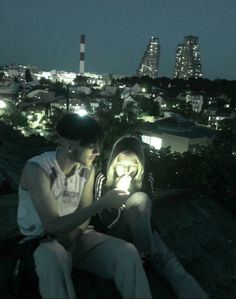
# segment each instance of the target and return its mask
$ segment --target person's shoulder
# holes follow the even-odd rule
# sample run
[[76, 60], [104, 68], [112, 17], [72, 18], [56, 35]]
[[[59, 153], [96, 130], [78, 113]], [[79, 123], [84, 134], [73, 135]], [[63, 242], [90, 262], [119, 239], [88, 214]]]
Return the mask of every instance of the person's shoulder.
[[106, 179], [106, 177], [104, 173], [103, 172], [99, 172], [96, 176], [96, 180], [102, 180]]
[[55, 151], [51, 151], [49, 152], [45, 152], [31, 158], [26, 162], [26, 166], [28, 164], [33, 165], [31, 164], [37, 165], [45, 171], [46, 171], [47, 174], [50, 174], [52, 170], [52, 168], [57, 168], [56, 157], [56, 153]]
[[144, 178], [147, 179], [151, 178], [152, 176], [153, 178], [153, 175], [149, 168], [145, 166], [144, 174]]
[[45, 152], [43, 153], [42, 153], [38, 155], [32, 157], [26, 161], [25, 165], [31, 164], [30, 165], [34, 164], [37, 165], [42, 165], [52, 163], [49, 161], [55, 160], [56, 153], [54, 152]]
[[44, 174], [48, 176], [51, 171], [51, 165], [49, 165], [48, 161], [52, 159], [55, 155], [55, 152], [46, 152], [35, 156], [31, 158], [25, 163], [24, 172], [26, 173], [33, 174], [38, 174], [36, 175]]
[[106, 176], [101, 172], [99, 172], [96, 177], [95, 184], [95, 198], [100, 198], [104, 193], [107, 190], [106, 185]]
[[33, 162], [30, 162], [26, 163], [26, 164], [24, 168], [23, 173], [29, 177], [33, 177], [37, 176], [38, 178], [41, 177], [49, 177], [48, 173], [41, 167], [40, 166], [39, 164]]
[[27, 190], [29, 187], [29, 186], [37, 184], [45, 183], [49, 182], [49, 178], [50, 179], [47, 173], [41, 168], [39, 164], [33, 162], [29, 162], [27, 163], [26, 163], [21, 175], [21, 180], [20, 178], [19, 186], [20, 186]]

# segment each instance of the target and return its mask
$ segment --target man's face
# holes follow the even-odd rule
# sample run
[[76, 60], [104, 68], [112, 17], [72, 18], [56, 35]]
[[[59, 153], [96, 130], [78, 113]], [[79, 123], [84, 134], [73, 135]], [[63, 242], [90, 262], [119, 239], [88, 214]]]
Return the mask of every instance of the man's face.
[[92, 164], [94, 160], [100, 153], [99, 144], [97, 143], [93, 143], [87, 146], [81, 146], [79, 141], [71, 141], [70, 144], [68, 152], [68, 158], [73, 161], [81, 164], [87, 167], [90, 167]]

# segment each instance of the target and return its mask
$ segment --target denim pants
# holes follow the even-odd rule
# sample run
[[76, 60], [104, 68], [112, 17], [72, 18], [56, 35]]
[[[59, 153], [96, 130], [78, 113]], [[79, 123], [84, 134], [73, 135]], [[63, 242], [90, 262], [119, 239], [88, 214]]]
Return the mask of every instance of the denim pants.
[[136, 192], [127, 199], [126, 206], [120, 218], [109, 230], [109, 234], [113, 236], [125, 239], [133, 243], [143, 257], [150, 257], [150, 260], [156, 271], [160, 274], [170, 283], [178, 298], [185, 299], [208, 299], [207, 295], [193, 276], [186, 271], [177, 259], [175, 255], [165, 244], [157, 231], [152, 232], [151, 224], [150, 220], [151, 216], [151, 201], [145, 193], [141, 192]]
[[152, 255], [156, 250], [154, 245], [151, 224], [150, 220], [151, 218], [151, 201], [147, 194], [143, 192], [136, 192], [127, 199], [125, 208], [122, 212], [120, 219], [107, 231], [109, 235], [119, 238], [123, 239], [132, 243], [137, 249], [142, 256], [148, 255]]
[[130, 243], [123, 240], [111, 237], [104, 234], [98, 233], [93, 230], [86, 230], [74, 243], [71, 247], [67, 250], [56, 240], [41, 244], [35, 251], [34, 256], [36, 271], [39, 278], [39, 287], [41, 296], [45, 299], [54, 298], [76, 298], [73, 284], [71, 278], [71, 274], [72, 266], [96, 274], [105, 278], [114, 279], [116, 286], [120, 293], [122, 298], [151, 298], [151, 294], [149, 284], [145, 273], [142, 264], [139, 254], [134, 246]]

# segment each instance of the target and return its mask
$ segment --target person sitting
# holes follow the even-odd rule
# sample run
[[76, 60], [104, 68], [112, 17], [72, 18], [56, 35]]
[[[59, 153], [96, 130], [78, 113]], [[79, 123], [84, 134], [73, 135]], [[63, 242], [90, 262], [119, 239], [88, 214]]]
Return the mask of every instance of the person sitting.
[[35, 269], [38, 279], [39, 290], [42, 298], [76, 298], [75, 290], [72, 282], [71, 275], [72, 266], [87, 271], [92, 272], [105, 278], [114, 279], [115, 284], [122, 298], [152, 298], [147, 278], [140, 257], [135, 247], [129, 242], [103, 234], [89, 228], [90, 217], [108, 208], [118, 209], [123, 205], [128, 196], [126, 191], [112, 189], [97, 201], [93, 201], [93, 193], [95, 174], [93, 163], [100, 152], [100, 143], [103, 137], [103, 131], [99, 124], [92, 118], [87, 116], [81, 117], [74, 113], [67, 113], [61, 117], [56, 126], [56, 130], [59, 137], [60, 146], [54, 151], [46, 152], [27, 161], [22, 174], [19, 185], [19, 199], [17, 215], [18, 224], [21, 232], [25, 237], [22, 241], [25, 252], [32, 244], [32, 239], [36, 245], [32, 252]]
[[151, 220], [151, 209], [153, 198], [153, 188], [154, 180], [152, 175], [145, 167], [145, 157], [141, 141], [137, 138], [133, 136], [123, 136], [115, 142], [111, 152], [105, 173], [101, 172], [97, 175], [95, 183], [95, 199], [99, 202], [104, 195], [108, 194], [109, 190], [116, 188], [129, 191], [130, 195], [123, 205], [117, 210], [112, 209], [108, 210], [104, 210], [96, 215], [93, 220], [95, 226], [98, 230], [117, 238], [121, 238], [134, 244], [143, 260], [148, 260], [158, 272], [168, 281], [178, 297], [186, 299], [209, 298], [194, 277], [188, 273], [177, 259], [174, 253], [169, 249], [161, 238], [158, 231], [152, 229]]

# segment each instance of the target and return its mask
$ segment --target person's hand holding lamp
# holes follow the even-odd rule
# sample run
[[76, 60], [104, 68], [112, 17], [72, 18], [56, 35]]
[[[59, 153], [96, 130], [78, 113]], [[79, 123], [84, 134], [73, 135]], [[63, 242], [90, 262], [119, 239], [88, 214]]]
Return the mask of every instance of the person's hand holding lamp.
[[117, 189], [113, 189], [105, 193], [105, 195], [96, 203], [100, 206], [99, 210], [101, 211], [104, 209], [118, 209], [122, 207], [127, 199], [129, 195], [129, 192], [115, 188]]
[[[128, 189], [129, 191], [130, 184], [132, 179], [131, 176], [127, 175], [125, 175], [121, 177], [117, 183], [116, 188], [117, 186], [117, 189], [127, 192], [129, 195]], [[121, 207], [121, 209], [124, 209], [125, 207], [125, 202]]]
[[127, 175], [125, 175], [121, 177], [118, 181], [116, 187], [117, 189], [122, 190], [128, 192], [130, 185], [132, 179], [131, 176]]

